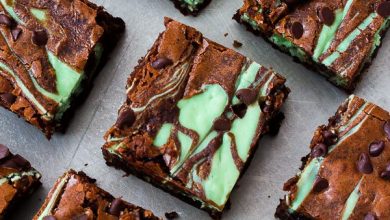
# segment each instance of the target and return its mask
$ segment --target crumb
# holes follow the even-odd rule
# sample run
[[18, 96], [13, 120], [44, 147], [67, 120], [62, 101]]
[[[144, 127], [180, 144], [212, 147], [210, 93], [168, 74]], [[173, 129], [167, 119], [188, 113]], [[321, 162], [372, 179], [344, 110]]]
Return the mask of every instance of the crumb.
[[228, 35], [228, 33], [226, 33], [225, 32], [224, 37], [227, 37]]
[[85, 163], [84, 166], [88, 166], [88, 163]]
[[268, 198], [271, 198], [270, 194], [269, 196], [268, 194]]
[[174, 211], [173, 212], [169, 212], [165, 213], [165, 217], [168, 219], [175, 219], [179, 217], [178, 213]]
[[236, 40], [234, 40], [233, 45], [233, 47], [238, 48], [240, 48], [243, 44], [240, 42]]

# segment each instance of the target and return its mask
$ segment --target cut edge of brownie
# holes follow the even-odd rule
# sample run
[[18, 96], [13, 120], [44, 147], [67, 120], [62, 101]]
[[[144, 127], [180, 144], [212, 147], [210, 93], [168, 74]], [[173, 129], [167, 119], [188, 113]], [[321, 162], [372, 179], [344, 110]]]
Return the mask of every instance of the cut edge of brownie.
[[211, 2], [211, 0], [204, 0], [204, 2], [199, 5], [196, 9], [192, 10], [191, 10], [187, 7], [187, 3], [183, 3], [183, 1], [181, 0], [171, 0], [176, 8], [184, 15], [187, 16], [187, 15], [198, 16], [201, 11], [202, 10], [208, 6]]

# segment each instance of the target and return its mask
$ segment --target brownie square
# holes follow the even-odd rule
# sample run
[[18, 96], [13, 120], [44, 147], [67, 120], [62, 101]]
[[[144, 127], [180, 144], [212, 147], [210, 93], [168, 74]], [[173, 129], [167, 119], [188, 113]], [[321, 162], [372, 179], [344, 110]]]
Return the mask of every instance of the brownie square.
[[390, 114], [381, 108], [358, 97], [352, 95], [340, 106], [335, 115], [329, 119], [328, 125], [322, 125], [315, 132], [310, 147], [311, 153], [303, 158], [303, 166], [298, 174], [285, 183], [284, 190], [289, 193], [281, 202], [276, 212], [275, 216], [282, 220], [306, 219], [390, 219], [390, 124]]
[[374, 57], [390, 24], [390, 2], [386, 0], [370, 0], [364, 1], [348, 0], [324, 1], [320, 0], [302, 1], [248, 0], [244, 0], [244, 4], [234, 17], [239, 22], [246, 25], [248, 29], [262, 36], [276, 47], [292, 56], [310, 68], [318, 71], [334, 84], [350, 92], [354, 89], [363, 69], [369, 65]]
[[64, 115], [72, 105], [72, 100], [89, 84], [90, 80], [107, 58], [108, 53], [116, 43], [124, 29], [124, 24], [121, 19], [112, 17], [102, 8], [85, 0], [31, 1], [27, 0], [11, 1], [1, 0], [0, 5], [0, 106], [5, 108], [17, 114], [28, 122], [42, 130], [49, 139], [56, 128], [60, 126]]
[[127, 81], [127, 99], [119, 111], [118, 119], [105, 135], [106, 143], [102, 148], [104, 156], [108, 164], [132, 173], [178, 197], [196, 206], [206, 210], [214, 217], [218, 217], [224, 209], [234, 186], [252, 157], [257, 146], [258, 139], [269, 130], [270, 125], [278, 124], [270, 121], [279, 115], [279, 111], [289, 92], [283, 77], [236, 52], [206, 38], [197, 30], [166, 17], [165, 22], [166, 29], [158, 38], [145, 57], [140, 60], [138, 65]]

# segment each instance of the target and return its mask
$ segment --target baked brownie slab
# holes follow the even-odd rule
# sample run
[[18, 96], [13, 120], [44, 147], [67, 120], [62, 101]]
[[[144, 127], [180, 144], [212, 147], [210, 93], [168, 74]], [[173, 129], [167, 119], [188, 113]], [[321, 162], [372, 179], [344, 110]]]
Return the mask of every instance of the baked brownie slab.
[[29, 162], [21, 156], [12, 154], [9, 149], [5, 146], [0, 144], [0, 219], [3, 219], [9, 210], [13, 206], [20, 200], [24, 199], [34, 191], [40, 184], [41, 174], [33, 168]]
[[108, 164], [135, 174], [149, 182], [190, 203], [209, 211], [212, 215], [217, 216], [223, 211], [231, 192], [244, 168], [253, 154], [260, 136], [268, 131], [269, 122], [279, 111], [289, 92], [283, 77], [236, 52], [203, 37], [199, 31], [166, 17], [165, 22], [166, 30], [159, 37], [151, 49], [134, 70], [127, 82], [127, 100], [120, 109], [117, 122], [105, 135], [106, 143], [103, 148], [103, 153]]
[[176, 8], [180, 10], [184, 15], [186, 15], [190, 14], [194, 16], [198, 15], [199, 12], [208, 5], [211, 1], [212, 0], [171, 0], [174, 4]]
[[311, 153], [304, 160], [303, 166], [299, 174], [285, 183], [284, 190], [288, 191], [288, 195], [281, 202], [275, 215], [281, 219], [375, 219], [379, 220], [390, 219], [390, 125], [390, 116], [388, 112], [375, 105], [355, 96], [351, 96], [337, 111], [334, 117], [330, 118], [328, 125], [321, 126], [316, 130], [311, 145]]
[[390, 2], [386, 0], [369, 0], [365, 1], [355, 0], [347, 0], [325, 1], [320, 0], [300, 1], [250, 0], [244, 0], [244, 4], [234, 17], [239, 22], [247, 25], [250, 30], [263, 36], [275, 46], [295, 57], [300, 61], [320, 72], [336, 85], [348, 91], [352, 91], [355, 87], [356, 82], [364, 67], [369, 65], [381, 43], [381, 39], [390, 25]]
[[123, 220], [127, 219], [142, 220], [158, 220], [159, 218], [154, 216], [152, 212], [124, 201], [120, 198], [115, 198], [107, 192], [101, 189], [95, 184], [96, 180], [89, 178], [84, 172], [77, 172], [70, 170], [57, 180], [54, 186], [49, 193], [42, 207], [33, 219], [36, 220], [56, 220], [79, 219], [106, 219], [113, 220], [118, 219]]
[[111, 50], [124, 28], [123, 20], [110, 16], [104, 9], [84, 0], [60, 0], [56, 1], [44, 0], [0, 0], [0, 105], [12, 111], [40, 129], [49, 137], [60, 124], [64, 113], [70, 108], [73, 96], [79, 94], [87, 80], [91, 78], [98, 68], [100, 63], [106, 59], [107, 52]]

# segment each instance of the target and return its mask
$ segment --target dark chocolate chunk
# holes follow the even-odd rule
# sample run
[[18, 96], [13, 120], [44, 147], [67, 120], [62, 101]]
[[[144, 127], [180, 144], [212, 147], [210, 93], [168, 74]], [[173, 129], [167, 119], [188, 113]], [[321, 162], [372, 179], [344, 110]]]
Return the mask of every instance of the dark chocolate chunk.
[[225, 131], [230, 130], [231, 126], [231, 121], [225, 117], [222, 116], [218, 118], [214, 121], [213, 125], [213, 129], [217, 131]]
[[390, 139], [390, 120], [389, 120], [385, 122], [384, 127], [384, 131], [386, 134], [388, 139]]
[[12, 38], [14, 41], [18, 41], [17, 40], [22, 32], [22, 29], [18, 27], [15, 28], [11, 30]]
[[291, 26], [290, 30], [292, 35], [295, 39], [300, 39], [302, 36], [304, 32], [303, 25], [299, 22], [294, 22]]
[[16, 100], [16, 96], [12, 95], [14, 94], [8, 93], [3, 93], [5, 94], [0, 94], [0, 100], [4, 102], [4, 103], [8, 105], [12, 105]]
[[375, 157], [379, 156], [383, 151], [385, 146], [385, 143], [382, 141], [376, 141], [372, 142], [369, 146], [369, 152], [370, 156]]
[[246, 89], [241, 89], [236, 92], [236, 95], [239, 100], [243, 103], [247, 105], [247, 106], [255, 102], [257, 98], [257, 93], [254, 89], [244, 88]]
[[311, 152], [311, 156], [314, 158], [317, 157], [321, 157], [325, 156], [328, 152], [328, 146], [324, 145], [326, 144], [320, 143], [318, 144], [314, 147], [313, 148]]
[[234, 48], [238, 48], [242, 47], [243, 44], [240, 42], [236, 40], [233, 41], [233, 46]]
[[329, 187], [329, 183], [326, 179], [321, 177], [317, 177], [314, 183], [313, 188], [313, 192], [317, 193], [321, 192]]
[[1, 144], [0, 145], [0, 160], [1, 160], [9, 156], [10, 154], [9, 148]]
[[173, 212], [169, 212], [165, 213], [165, 217], [168, 219], [175, 219], [179, 217], [178, 213], [174, 211]]
[[117, 198], [113, 200], [111, 204], [109, 209], [109, 213], [116, 216], [119, 216], [121, 211], [123, 211], [125, 208], [126, 207], [125, 204], [122, 199], [118, 198]]
[[335, 19], [335, 15], [333, 10], [332, 10], [328, 7], [322, 7], [318, 12], [318, 17], [319, 17], [321, 22], [328, 26], [332, 25]]
[[365, 174], [369, 174], [373, 172], [373, 167], [371, 163], [371, 161], [367, 153], [361, 153], [357, 162], [357, 168], [360, 172]]
[[155, 69], [160, 70], [158, 69], [162, 69], [168, 66], [173, 64], [173, 61], [168, 58], [164, 57], [161, 57], [159, 58], [153, 62], [152, 61], [151, 66]]
[[324, 130], [322, 134], [323, 134], [324, 143], [329, 146], [336, 143], [337, 141], [338, 136], [332, 132], [328, 130]]
[[25, 159], [21, 156], [17, 154], [10, 159], [6, 161], [5, 162], [0, 164], [0, 167], [11, 168], [19, 170], [23, 170], [31, 167], [30, 163]]
[[136, 117], [134, 111], [129, 107], [125, 107], [120, 113], [120, 114], [117, 120], [115, 125], [116, 127], [122, 129], [120, 128], [131, 127], [134, 122]]
[[56, 220], [56, 218], [52, 215], [47, 216], [43, 217], [43, 220]]
[[232, 106], [232, 110], [236, 116], [240, 117], [238, 118], [243, 118], [245, 115], [247, 110], [247, 106], [245, 104], [241, 103], [241, 104], [234, 105]]
[[13, 27], [15, 24], [14, 20], [8, 16], [4, 14], [1, 14], [0, 17], [0, 24], [2, 24], [8, 27]]
[[47, 44], [48, 40], [48, 35], [46, 31], [47, 30], [38, 30], [33, 32], [32, 39], [33, 43], [39, 46], [43, 46]]
[[390, 1], [385, 1], [381, 3], [380, 3], [377, 9], [377, 13], [381, 16], [385, 18], [389, 17], [390, 15]]

